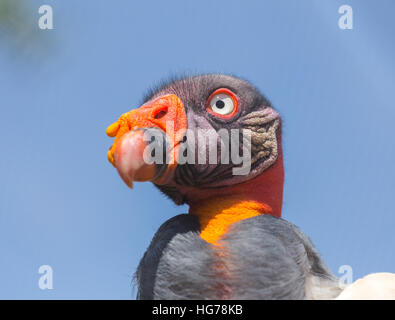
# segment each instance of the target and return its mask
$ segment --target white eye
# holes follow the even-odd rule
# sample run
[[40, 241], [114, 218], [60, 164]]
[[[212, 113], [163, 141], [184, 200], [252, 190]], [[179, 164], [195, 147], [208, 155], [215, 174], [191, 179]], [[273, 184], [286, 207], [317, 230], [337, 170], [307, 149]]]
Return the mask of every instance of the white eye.
[[235, 109], [235, 105], [234, 101], [230, 95], [226, 93], [218, 93], [213, 96], [209, 102], [209, 106], [212, 111], [218, 114], [223, 115], [228, 115], [232, 113]]

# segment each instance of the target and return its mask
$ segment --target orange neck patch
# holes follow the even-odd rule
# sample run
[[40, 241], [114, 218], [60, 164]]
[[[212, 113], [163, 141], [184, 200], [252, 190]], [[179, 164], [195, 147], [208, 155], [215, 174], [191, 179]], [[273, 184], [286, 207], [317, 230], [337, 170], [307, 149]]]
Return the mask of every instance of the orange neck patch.
[[197, 207], [191, 207], [190, 212], [198, 217], [201, 227], [201, 237], [208, 242], [215, 245], [220, 238], [226, 233], [230, 225], [238, 221], [250, 218], [258, 215], [267, 213], [272, 214], [272, 208], [266, 204], [251, 200], [244, 200], [240, 198], [232, 197], [231, 198], [209, 199]]
[[198, 217], [201, 228], [201, 238], [212, 244], [217, 244], [217, 241], [227, 232], [229, 227], [235, 222], [254, 217], [263, 214], [269, 214], [277, 217], [281, 217], [281, 213], [283, 192], [284, 174], [282, 153], [280, 144], [279, 149], [279, 156], [277, 162], [270, 168], [255, 178], [239, 184], [221, 188], [203, 189], [193, 190], [186, 193], [187, 201], [190, 207], [189, 213]]

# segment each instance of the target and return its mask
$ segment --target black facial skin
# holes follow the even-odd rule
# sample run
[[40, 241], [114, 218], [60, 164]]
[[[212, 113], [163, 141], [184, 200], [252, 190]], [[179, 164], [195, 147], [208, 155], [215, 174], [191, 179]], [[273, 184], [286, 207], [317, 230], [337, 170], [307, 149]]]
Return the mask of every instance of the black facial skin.
[[[252, 151], [256, 150], [262, 152], [262, 147], [254, 148], [254, 141], [261, 143], [262, 139], [258, 136], [268, 130], [269, 126], [273, 126], [273, 121], [269, 123], [256, 125], [246, 124], [246, 118], [250, 122], [255, 119], [250, 116], [257, 113], [257, 123], [262, 122], [262, 111], [268, 108], [272, 108], [270, 102], [252, 85], [246, 81], [232, 76], [217, 74], [208, 74], [172, 79], [151, 90], [144, 98], [145, 103], [167, 94], [176, 94], [183, 103], [186, 112], [189, 130], [204, 129], [226, 130], [247, 128], [256, 133], [252, 140]], [[219, 149], [218, 152], [218, 161], [216, 165], [208, 164], [186, 164], [177, 166], [172, 183], [167, 185], [155, 185], [176, 203], [181, 204], [186, 201], [182, 193], [182, 188], [186, 186], [200, 188], [208, 188], [219, 187], [243, 182], [256, 176], [273, 163], [277, 156], [277, 150], [268, 150], [263, 157], [251, 155], [255, 160], [252, 164], [250, 173], [245, 176], [236, 176], [232, 174], [233, 163], [225, 164], [221, 163]], [[221, 88], [225, 88], [233, 92], [238, 97], [238, 112], [231, 118], [219, 117], [207, 111], [207, 100], [214, 91]], [[282, 127], [278, 119], [274, 135], [278, 134]], [[222, 143], [218, 135], [217, 143], [219, 148]], [[242, 139], [240, 139], [240, 154], [242, 149]], [[271, 157], [270, 163], [266, 160]]]
[[[196, 115], [205, 117], [210, 123], [213, 128], [217, 130], [223, 127], [225, 123], [233, 128], [239, 128], [238, 118], [248, 113], [259, 109], [263, 107], [271, 107], [270, 103], [255, 87], [246, 81], [232, 76], [215, 74], [208, 74], [182, 78], [174, 78], [161, 84], [156, 88], [150, 90], [148, 94], [144, 97], [144, 102], [154, 99], [167, 94], [175, 94], [181, 99], [184, 105], [187, 115], [192, 112]], [[239, 105], [240, 113], [234, 118], [228, 120], [224, 120], [207, 114], [206, 107], [207, 100], [212, 93], [219, 88], [226, 88], [232, 91], [239, 99]]]

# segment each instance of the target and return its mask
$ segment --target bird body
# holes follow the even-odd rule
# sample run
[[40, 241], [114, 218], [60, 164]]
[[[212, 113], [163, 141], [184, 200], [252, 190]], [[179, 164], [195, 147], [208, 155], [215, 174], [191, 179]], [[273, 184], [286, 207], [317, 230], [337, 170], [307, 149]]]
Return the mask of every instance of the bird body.
[[234, 223], [224, 237], [215, 245], [209, 243], [200, 237], [200, 224], [195, 215], [183, 214], [172, 218], [163, 224], [157, 232], [139, 265], [136, 275], [139, 299], [307, 299], [334, 299], [341, 291], [339, 281], [327, 268], [309, 239], [296, 227], [285, 220], [268, 215], [261, 215]]
[[[107, 134], [116, 139], [108, 152], [108, 158], [128, 186], [132, 187], [134, 181], [150, 181], [163, 193], [177, 204], [189, 204], [189, 212], [172, 218], [160, 227], [140, 262], [136, 275], [139, 299], [331, 299], [336, 297], [344, 290], [342, 284], [328, 269], [310, 240], [297, 227], [281, 218], [284, 177], [283, 158], [281, 136], [281, 117], [266, 98], [250, 82], [231, 76], [216, 74], [208, 74], [170, 80], [149, 92], [141, 106], [124, 114], [107, 129]], [[201, 132], [210, 132], [207, 140], [201, 138]]]

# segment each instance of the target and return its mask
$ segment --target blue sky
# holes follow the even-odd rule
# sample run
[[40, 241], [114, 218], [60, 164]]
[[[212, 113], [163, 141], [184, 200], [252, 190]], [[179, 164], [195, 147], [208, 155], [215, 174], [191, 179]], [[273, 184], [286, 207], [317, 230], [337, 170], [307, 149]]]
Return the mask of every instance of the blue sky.
[[[301, 1], [138, 1], [35, 1], [30, 2], [27, 26], [37, 34], [39, 43], [23, 51], [12, 38], [2, 37], [0, 44], [0, 140], [2, 148], [0, 160], [0, 298], [71, 299], [129, 299], [135, 296], [131, 284], [136, 267], [157, 228], [170, 217], [188, 211], [185, 206], [177, 207], [161, 195], [152, 185], [145, 183], [136, 184], [134, 190], [128, 190], [106, 159], [106, 152], [112, 141], [105, 134], [105, 128], [121, 114], [139, 105], [144, 92], [156, 82], [174, 73], [192, 72], [217, 72], [234, 73], [250, 80], [271, 100], [284, 118], [285, 187], [283, 217], [297, 225], [311, 238], [335, 274], [341, 265], [351, 265], [355, 279], [371, 272], [395, 272], [395, 209], [393, 203], [395, 191], [394, 147], [395, 117], [394, 2], [390, 0], [372, 1], [305, 0]], [[53, 5], [55, 30], [38, 31], [38, 7], [43, 4]], [[352, 5], [354, 15], [354, 30], [340, 30], [338, 8], [343, 4]], [[53, 267], [53, 290], [40, 290], [38, 268], [45, 263]]]

